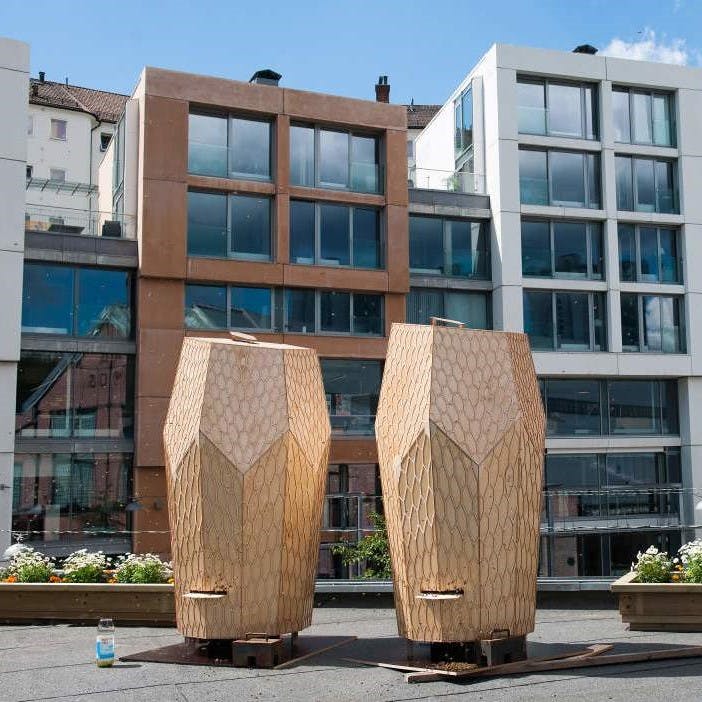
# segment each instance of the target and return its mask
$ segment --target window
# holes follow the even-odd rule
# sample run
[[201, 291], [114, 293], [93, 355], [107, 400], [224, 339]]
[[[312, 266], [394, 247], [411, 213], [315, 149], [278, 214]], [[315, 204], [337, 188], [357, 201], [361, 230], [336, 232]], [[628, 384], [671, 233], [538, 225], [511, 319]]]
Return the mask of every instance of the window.
[[650, 144], [664, 146], [675, 146], [674, 98], [672, 94], [645, 90], [614, 87], [612, 93], [612, 98], [615, 134], [615, 141], [621, 143]]
[[93, 551], [99, 549], [109, 554], [119, 554], [131, 550], [131, 538], [125, 531], [129, 529], [126, 508], [132, 471], [132, 456], [125, 453], [101, 453], [67, 454], [45, 453], [38, 454], [16, 453], [15, 457], [12, 526], [13, 533], [32, 532], [26, 536], [36, 549], [59, 556], [65, 556], [77, 549], [84, 548]]
[[349, 360], [321, 359], [321, 367], [329, 414], [333, 433], [344, 435], [373, 435], [382, 374], [382, 362], [373, 360]]
[[522, 219], [521, 226], [522, 260], [522, 275], [532, 277], [549, 277], [603, 279], [602, 225], [597, 222]]
[[684, 337], [682, 323], [682, 300], [678, 297], [621, 293], [621, 308], [622, 342], [624, 351], [637, 351], [663, 353], [684, 353]]
[[604, 295], [600, 293], [525, 290], [523, 294], [524, 300], [524, 330], [529, 336], [533, 350], [589, 351], [602, 351], [606, 349], [605, 332]]
[[517, 85], [518, 113], [518, 128], [520, 133], [589, 139], [597, 139], [598, 132], [597, 128], [598, 116], [596, 86], [589, 84], [565, 83], [526, 78], [518, 78]]
[[33, 166], [29, 165], [27, 165], [26, 168], [26, 177], [27, 179], [31, 179], [33, 175]]
[[410, 270], [415, 273], [487, 279], [490, 277], [489, 230], [487, 223], [467, 220], [447, 219], [410, 215], [409, 225], [410, 247]]
[[547, 436], [571, 436], [613, 434], [646, 435], [675, 435], [679, 433], [677, 400], [677, 381], [665, 381], [645, 379], [637, 380], [558, 379], [549, 378], [541, 380], [547, 423]]
[[241, 179], [269, 180], [271, 173], [271, 124], [267, 121], [199, 114], [189, 114], [188, 156], [188, 172], [200, 175]]
[[50, 173], [49, 180], [56, 182], [66, 182], [66, 172], [64, 169], [54, 168], [50, 168]]
[[33, 263], [25, 263], [24, 270], [22, 321], [22, 333], [54, 334], [83, 337], [126, 338], [131, 337], [131, 275], [128, 271], [61, 266]]
[[100, 151], [105, 152], [109, 146], [111, 139], [111, 133], [100, 133]]
[[383, 336], [384, 332], [383, 295], [331, 291], [317, 291], [310, 289], [278, 289], [235, 286], [187, 284], [185, 294], [185, 327], [191, 329], [205, 329], [220, 330], [229, 328], [265, 331], [282, 331], [286, 333], [365, 335]]
[[271, 198], [233, 194], [227, 195], [197, 191], [188, 191], [188, 255], [197, 256], [222, 257], [267, 261], [271, 259]]
[[290, 200], [290, 262], [334, 266], [351, 266], [367, 268], [382, 268], [382, 253], [379, 210], [371, 208], [353, 207], [341, 205]]
[[520, 180], [520, 196], [522, 204], [551, 205], [594, 208], [600, 208], [600, 154], [549, 150], [519, 149]]
[[27, 135], [29, 136], [33, 136], [34, 126], [33, 115], [28, 115], [27, 122]]
[[473, 113], [472, 88], [468, 87], [454, 103], [455, 125], [455, 154], [458, 158], [465, 152], [471, 148], [473, 144]]
[[377, 193], [382, 192], [382, 180], [380, 172], [379, 140], [375, 136], [358, 134], [347, 131], [326, 129], [304, 125], [291, 125], [290, 134], [290, 184], [299, 186], [344, 189], [359, 192]]
[[67, 122], [64, 120], [54, 119], [50, 119], [50, 138], [53, 139], [65, 141], [67, 138]]
[[678, 205], [676, 171], [675, 161], [644, 158], [617, 155], [615, 159], [616, 165], [616, 180], [617, 206], [618, 210], [669, 213], [679, 213]]
[[120, 354], [69, 352], [63, 353], [22, 351], [18, 366], [16, 406], [16, 435], [23, 438], [63, 438], [72, 437], [114, 439], [131, 438], [133, 427], [134, 357]]
[[682, 283], [681, 273], [682, 267], [679, 257], [679, 238], [677, 229], [618, 223], [618, 230], [620, 270], [620, 280], [627, 281], [677, 283]]
[[407, 322], [414, 324], [429, 324], [432, 317], [446, 318], [461, 322], [472, 328], [487, 329], [491, 328], [490, 300], [490, 293], [425, 288], [411, 288], [407, 300]]

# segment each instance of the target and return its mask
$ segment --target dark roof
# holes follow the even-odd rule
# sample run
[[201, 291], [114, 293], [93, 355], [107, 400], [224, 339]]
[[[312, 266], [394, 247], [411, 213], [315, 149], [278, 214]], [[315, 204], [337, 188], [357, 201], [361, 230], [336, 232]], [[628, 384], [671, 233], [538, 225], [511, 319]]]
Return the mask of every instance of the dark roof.
[[117, 122], [123, 111], [129, 96], [110, 92], [59, 83], [51, 81], [41, 81], [30, 77], [29, 96], [29, 102], [33, 104], [42, 105], [94, 114], [100, 121]]
[[407, 106], [407, 125], [408, 129], [421, 129], [427, 126], [429, 122], [440, 109], [443, 105], [430, 105], [412, 104]]

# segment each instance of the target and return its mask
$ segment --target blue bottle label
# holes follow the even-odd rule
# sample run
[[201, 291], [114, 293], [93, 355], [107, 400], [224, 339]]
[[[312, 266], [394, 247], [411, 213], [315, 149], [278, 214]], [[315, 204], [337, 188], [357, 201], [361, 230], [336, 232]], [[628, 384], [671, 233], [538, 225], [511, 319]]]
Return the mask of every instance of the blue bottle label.
[[96, 656], [98, 660], [109, 660], [114, 658], [114, 640], [106, 637], [99, 637], [96, 642]]

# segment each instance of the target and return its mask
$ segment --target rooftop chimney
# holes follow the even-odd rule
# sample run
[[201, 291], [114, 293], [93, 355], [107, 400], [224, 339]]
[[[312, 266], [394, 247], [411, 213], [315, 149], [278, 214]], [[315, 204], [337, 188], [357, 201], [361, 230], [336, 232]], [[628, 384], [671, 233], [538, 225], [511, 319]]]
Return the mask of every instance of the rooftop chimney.
[[378, 82], [375, 86], [376, 102], [389, 103], [390, 87], [388, 83], [388, 76], [379, 76]]
[[598, 52], [597, 48], [591, 45], [587, 44], [583, 44], [576, 47], [573, 51], [573, 53], [579, 53], [583, 54], [594, 55]]
[[43, 83], [44, 81], [45, 83], [45, 72], [43, 71], [39, 71], [39, 81]]
[[279, 86], [278, 85], [282, 75], [270, 69], [263, 69], [255, 72], [248, 82], [265, 85]]

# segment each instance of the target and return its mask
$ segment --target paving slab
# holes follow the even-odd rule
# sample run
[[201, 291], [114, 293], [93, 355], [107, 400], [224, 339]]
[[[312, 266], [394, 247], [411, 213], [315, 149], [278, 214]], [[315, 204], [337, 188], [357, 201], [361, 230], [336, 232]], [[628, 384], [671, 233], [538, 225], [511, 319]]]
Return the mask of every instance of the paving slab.
[[[321, 636], [358, 636], [356, 640], [287, 669], [266, 670], [119, 662], [111, 669], [98, 669], [93, 661], [95, 628], [75, 626], [0, 626], [0, 702], [47, 700], [106, 702], [112, 700], [198, 702], [233, 700], [241, 701], [282, 700], [289, 702], [317, 700], [349, 701], [450, 700], [564, 700], [593, 701], [645, 700], [686, 701], [700, 699], [701, 659], [673, 660], [508, 677], [461, 683], [439, 682], [408, 685], [400, 672], [345, 662], [342, 657], [394, 661], [405, 654], [404, 642], [397, 636], [394, 610], [383, 599], [367, 601], [370, 606], [329, 602], [314, 611], [313, 624], [305, 633]], [[538, 609], [536, 631], [529, 636], [529, 656], [547, 656], [597, 643], [614, 643], [618, 652], [702, 644], [702, 634], [684, 633], [628, 632], [614, 609], [577, 607], [577, 598], [571, 608]], [[175, 628], [117, 627], [117, 656], [122, 656], [182, 641]]]

